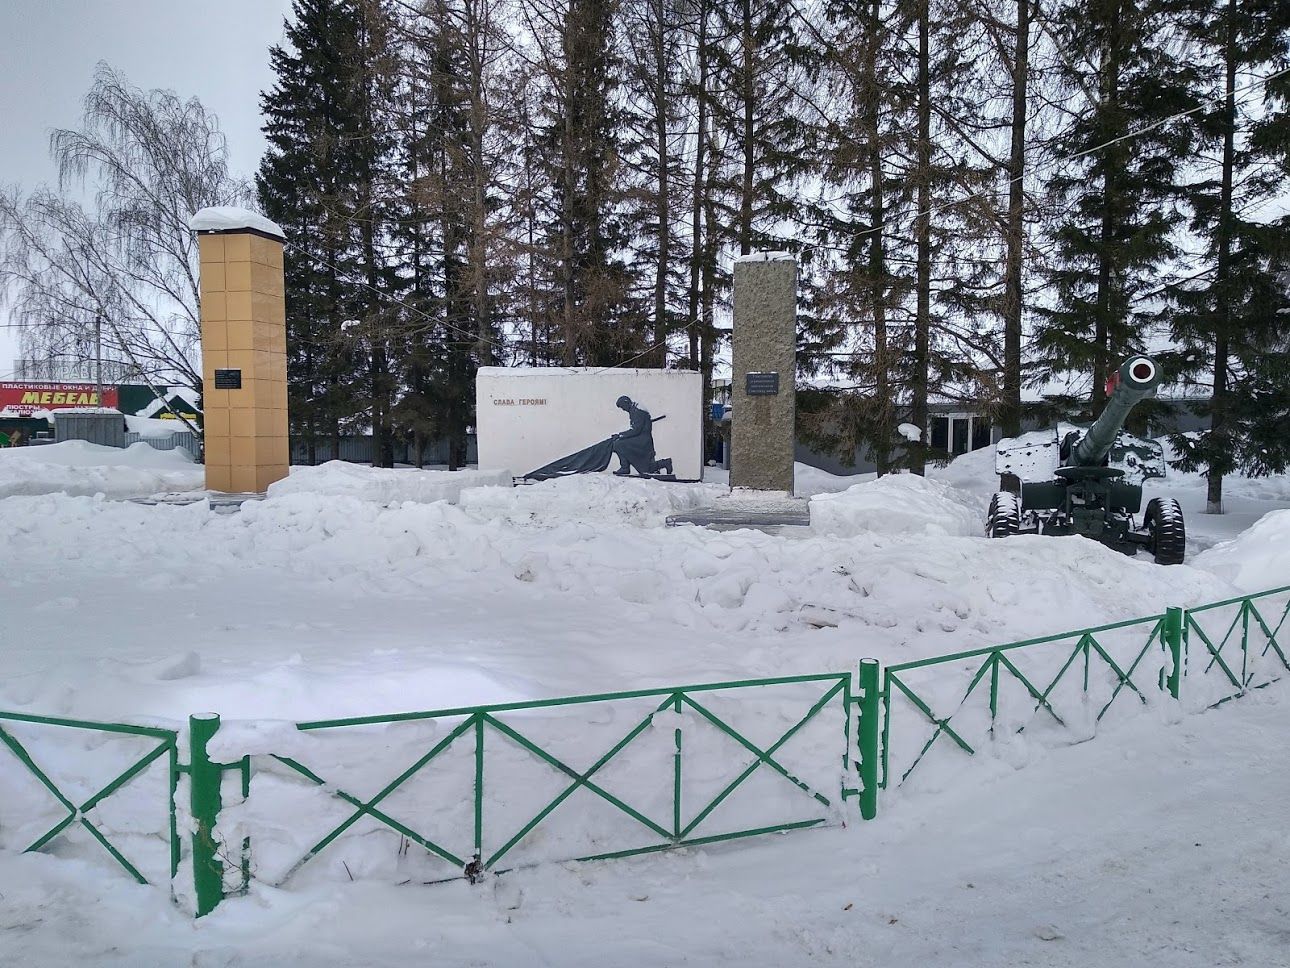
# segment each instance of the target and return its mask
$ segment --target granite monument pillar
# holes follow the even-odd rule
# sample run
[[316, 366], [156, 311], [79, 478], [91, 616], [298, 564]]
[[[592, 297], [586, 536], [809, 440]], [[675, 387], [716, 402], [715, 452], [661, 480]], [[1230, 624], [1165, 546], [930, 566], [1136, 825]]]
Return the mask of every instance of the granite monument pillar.
[[734, 264], [734, 313], [732, 337], [732, 413], [730, 487], [793, 494], [794, 482], [797, 263], [789, 253], [767, 252], [740, 257]]

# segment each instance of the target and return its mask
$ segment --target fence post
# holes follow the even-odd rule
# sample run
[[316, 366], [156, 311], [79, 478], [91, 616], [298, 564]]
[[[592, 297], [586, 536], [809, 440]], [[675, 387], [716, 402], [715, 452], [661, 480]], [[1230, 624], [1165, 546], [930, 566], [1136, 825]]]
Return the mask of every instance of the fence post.
[[190, 806], [194, 827], [192, 835], [192, 858], [197, 917], [202, 917], [214, 910], [223, 897], [223, 864], [218, 855], [214, 832], [221, 806], [221, 789], [222, 767], [210, 759], [206, 746], [219, 730], [220, 719], [217, 713], [190, 716]]
[[1166, 676], [1165, 685], [1170, 695], [1176, 700], [1180, 699], [1181, 684], [1183, 667], [1184, 609], [1176, 607], [1167, 607], [1162, 632], [1162, 637], [1171, 657], [1173, 670]]
[[878, 660], [867, 658], [860, 661], [858, 683], [862, 695], [859, 706], [860, 710], [857, 739], [859, 757], [860, 801], [860, 811], [863, 819], [870, 820], [876, 817], [878, 805], [878, 775], [881, 692]]

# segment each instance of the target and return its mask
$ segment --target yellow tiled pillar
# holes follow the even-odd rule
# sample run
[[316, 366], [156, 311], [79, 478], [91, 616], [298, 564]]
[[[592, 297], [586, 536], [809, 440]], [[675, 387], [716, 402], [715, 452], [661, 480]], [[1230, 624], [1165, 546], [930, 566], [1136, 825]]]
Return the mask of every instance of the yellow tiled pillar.
[[272, 483], [287, 476], [289, 464], [286, 369], [285, 314], [282, 235], [275, 224], [252, 213], [229, 209], [206, 209], [194, 216], [190, 223], [199, 236], [206, 486], [209, 490], [225, 492], [263, 492]]

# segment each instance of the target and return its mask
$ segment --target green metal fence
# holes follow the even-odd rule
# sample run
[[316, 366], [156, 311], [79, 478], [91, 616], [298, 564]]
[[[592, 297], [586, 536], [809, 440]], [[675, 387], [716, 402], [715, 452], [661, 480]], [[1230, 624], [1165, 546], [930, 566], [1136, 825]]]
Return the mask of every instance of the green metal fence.
[[[158, 728], [30, 715], [13, 712], [0, 712], [0, 741], [26, 770], [67, 814], [27, 846], [25, 852], [40, 851], [74, 828], [83, 829], [128, 874], [141, 885], [149, 882], [144, 875], [88, 816], [112, 796], [137, 778], [156, 762], [164, 758], [168, 791], [164, 803], [156, 804], [161, 828], [169, 849], [169, 876], [173, 879], [177, 872], [180, 858], [180, 844], [175, 807], [175, 793], [179, 780], [178, 737], [176, 732]], [[17, 735], [13, 724], [23, 724], [31, 730], [53, 730], [141, 738], [155, 745], [132, 760], [120, 773], [80, 802], [65, 793], [50, 775], [53, 769], [41, 765]], [[12, 801], [11, 794], [4, 799]]]
[[[884, 676], [883, 786], [905, 781], [936, 749], [950, 746], [971, 756], [984, 743], [1041, 726], [1078, 730], [1085, 739], [1117, 703], [1129, 698], [1145, 703], [1149, 694], [1157, 690], [1162, 656], [1178, 624], [1164, 614], [888, 666]], [[893, 750], [892, 717], [904, 705], [911, 709], [927, 738], [904, 756], [893, 757]], [[954, 678], [967, 677], [966, 687], [954, 688]], [[1010, 708], [1005, 717], [1000, 706], [1007, 701]], [[1096, 696], [1096, 710], [1086, 700]]]
[[1189, 688], [1194, 682], [1200, 704], [1215, 705], [1243, 695], [1252, 690], [1266, 687], [1290, 670], [1286, 652], [1290, 646], [1282, 632], [1290, 632], [1287, 622], [1290, 611], [1290, 585], [1257, 594], [1212, 603], [1187, 610], [1182, 630]]
[[[445, 876], [476, 878], [523, 863], [519, 848], [542, 837], [574, 795], [580, 793], [624, 822], [581, 852], [549, 855], [542, 859], [581, 860], [607, 859], [837, 823], [841, 800], [860, 792], [847, 782], [853, 699], [852, 675], [847, 673], [773, 678], [579, 696], [563, 699], [453, 708], [423, 712], [299, 723], [296, 729], [317, 736], [365, 728], [374, 746], [390, 746], [389, 727], [411, 723], [439, 723], [444, 733], [368, 798], [348, 791], [322, 767], [308, 765], [297, 756], [274, 755], [273, 761], [349, 806], [348, 815], [324, 833], [274, 881], [284, 884], [366, 818], [443, 862]], [[755, 823], [717, 822], [718, 812], [739, 800], [758, 776], [773, 777], [806, 811]], [[737, 724], [739, 708], [769, 699], [783, 687], [797, 687], [800, 713], [773, 738], [755, 738]], [[797, 737], [826, 717], [827, 768], [813, 772], [831, 776], [831, 786], [803, 778], [800, 764], [785, 761], [784, 752]], [[578, 709], [595, 706], [609, 723], [601, 747], [588, 732], [579, 744], [602, 752], [578, 763], [541, 734], [562, 725], [586, 731]], [[404, 804], [401, 819], [387, 805], [407, 784], [456, 752], [468, 770], [447, 769], [421, 798]], [[698, 728], [708, 748], [718, 739], [732, 772], [718, 781], [686, 762]], [[448, 805], [437, 814], [447, 820], [433, 833], [406, 817], [410, 814], [429, 821], [436, 791], [450, 799], [468, 797], [471, 809], [455, 816]], [[517, 782], [521, 757], [558, 781], [554, 792]], [[605, 776], [618, 767], [619, 790]], [[320, 742], [317, 753], [328, 755], [328, 745]]]
[[[292, 724], [287, 741], [264, 754], [218, 763], [209, 752], [221, 725], [216, 714], [190, 717], [185, 765], [176, 730], [0, 712], [0, 743], [66, 814], [25, 845], [28, 852], [48, 848], [73, 828], [83, 829], [133, 880], [149, 883], [143, 873], [93, 820], [92, 812], [160, 762], [167, 792], [150, 835], [166, 844], [173, 897], [183, 857], [191, 861], [193, 909], [202, 917], [257, 876], [280, 885], [347, 843], [361, 850], [360, 826], [398, 837], [400, 859], [415, 852], [439, 865], [445, 877], [477, 878], [536, 861], [616, 858], [845, 822], [844, 801], [855, 798], [863, 820], [877, 816], [879, 789], [901, 784], [939, 751], [959, 757], [1045, 733], [1066, 744], [1092, 737], [1106, 717], [1158, 702], [1180, 702], [1191, 710], [1212, 707], [1265, 686], [1290, 672], [1285, 634], [1290, 625], [1290, 585], [1268, 591], [1121, 622], [888, 666], [866, 658], [853, 673], [776, 677]], [[271, 836], [255, 843], [233, 814], [261, 801], [282, 813], [268, 784], [292, 784], [341, 808], [341, 816], [265, 877], [275, 845]], [[30, 730], [139, 740], [124, 769], [85, 798], [67, 794], [49, 760], [30, 751]], [[185, 854], [177, 809], [178, 785], [187, 775], [190, 830]], [[301, 828], [319, 812], [310, 807], [275, 819], [278, 832]], [[224, 803], [225, 776], [238, 775], [243, 803], [233, 810]], [[19, 802], [6, 790], [0, 801], [0, 823], [16, 829], [5, 813]], [[71, 757], [94, 757], [94, 743], [63, 747]], [[588, 822], [593, 804], [612, 816], [618, 825]], [[361, 785], [353, 786], [347, 768], [357, 765], [367, 772]], [[579, 835], [589, 838], [588, 849], [573, 849]]]
[[1098, 725], [1119, 707], [1173, 700], [1192, 710], [1210, 707], [1268, 685], [1290, 670], [1283, 634], [1290, 611], [1290, 586], [1186, 609], [1170, 608], [1160, 614], [885, 667], [882, 688], [881, 788], [902, 784], [938, 750], [971, 757], [981, 750], [1041, 729], [1057, 734], [1057, 742], [1078, 742], [1095, 735]]

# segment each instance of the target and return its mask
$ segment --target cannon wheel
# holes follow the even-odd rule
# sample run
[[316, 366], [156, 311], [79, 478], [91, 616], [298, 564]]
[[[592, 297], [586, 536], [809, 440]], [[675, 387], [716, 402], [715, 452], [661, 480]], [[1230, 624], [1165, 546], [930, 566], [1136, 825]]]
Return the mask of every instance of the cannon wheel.
[[1172, 499], [1153, 498], [1148, 502], [1143, 521], [1149, 536], [1148, 549], [1153, 553], [1155, 562], [1162, 565], [1182, 564], [1185, 553], [1185, 528], [1183, 514], [1176, 500]]
[[1016, 495], [1006, 491], [995, 492], [991, 500], [987, 517], [986, 536], [994, 538], [1005, 537], [1017, 534], [1020, 529], [1020, 504]]

